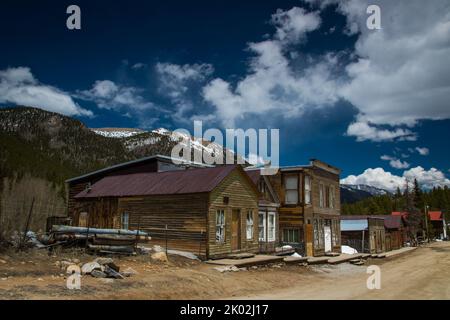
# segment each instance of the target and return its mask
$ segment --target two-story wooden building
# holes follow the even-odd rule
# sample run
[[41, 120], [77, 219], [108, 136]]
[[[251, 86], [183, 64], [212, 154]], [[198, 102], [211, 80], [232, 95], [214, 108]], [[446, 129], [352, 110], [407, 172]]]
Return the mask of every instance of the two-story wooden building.
[[276, 175], [267, 176], [280, 201], [280, 206], [278, 210], [280, 240], [281, 244], [288, 244], [294, 246], [301, 252], [309, 256], [319, 256], [331, 252], [340, 252], [340, 224], [339, 220], [340, 212], [340, 184], [339, 180], [340, 169], [318, 160], [312, 159], [309, 165], [282, 167]]

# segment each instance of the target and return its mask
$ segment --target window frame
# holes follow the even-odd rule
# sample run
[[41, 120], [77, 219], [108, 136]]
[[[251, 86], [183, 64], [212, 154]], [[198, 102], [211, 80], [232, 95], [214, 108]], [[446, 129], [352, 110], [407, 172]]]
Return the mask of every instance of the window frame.
[[[271, 242], [275, 241], [276, 239], [276, 213], [274, 212], [270, 212], [270, 210], [267, 214], [267, 229], [268, 241]], [[270, 222], [272, 216], [273, 218], [273, 226], [270, 226]]]
[[304, 201], [305, 205], [311, 205], [312, 203], [312, 188], [311, 178], [309, 175], [305, 175], [304, 178]]
[[[225, 232], [226, 218], [225, 209], [218, 209], [217, 208], [215, 217], [216, 219], [215, 229], [216, 233], [216, 243], [221, 243], [221, 244], [225, 243]], [[223, 219], [219, 219], [220, 214], [221, 215], [223, 216]], [[218, 237], [218, 232], [220, 229], [220, 237]]]
[[[266, 241], [266, 237], [267, 233], [266, 228], [266, 212], [262, 211], [259, 211], [258, 216], [258, 237], [259, 241]], [[261, 230], [263, 233], [262, 238], [261, 235]], [[261, 218], [262, 215], [262, 220]], [[262, 230], [261, 228], [262, 226]]]
[[332, 209], [336, 208], [335, 207], [335, 187], [334, 185], [330, 185], [329, 192], [329, 207]]
[[130, 214], [127, 212], [122, 212], [121, 217], [121, 228], [125, 230], [129, 230], [129, 222]]
[[[287, 174], [283, 176], [284, 183], [283, 184], [285, 193], [284, 198], [284, 200], [285, 204], [290, 205], [297, 205], [299, 202], [299, 176], [295, 174]], [[288, 183], [287, 183], [289, 179], [295, 179], [295, 188], [288, 188]], [[293, 201], [288, 201], [288, 194], [294, 192], [295, 192], [296, 198], [295, 202]]]
[[[283, 236], [282, 234], [283, 242], [282, 240], [283, 243], [294, 244], [300, 243], [300, 230], [298, 229], [286, 228], [284, 229], [283, 230]], [[295, 238], [297, 238], [297, 241], [295, 241]]]
[[[252, 209], [248, 209], [246, 215], [246, 239], [249, 240], [253, 240], [254, 236], [254, 213]], [[250, 225], [249, 223], [249, 217], [251, 218], [250, 222], [252, 223]], [[249, 232], [251, 233], [249, 237]]]
[[324, 184], [321, 182], [319, 182], [319, 206], [320, 208], [324, 208], [325, 206], [325, 194]]

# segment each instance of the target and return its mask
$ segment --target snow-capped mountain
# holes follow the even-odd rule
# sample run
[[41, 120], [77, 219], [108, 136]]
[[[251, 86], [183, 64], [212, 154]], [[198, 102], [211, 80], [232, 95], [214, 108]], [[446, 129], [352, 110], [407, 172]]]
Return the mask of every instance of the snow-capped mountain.
[[110, 138], [124, 138], [134, 136], [139, 134], [144, 133], [144, 131], [139, 129], [123, 128], [92, 128], [94, 129], [90, 129], [97, 134]]
[[191, 147], [194, 152], [199, 152], [214, 155], [221, 155], [225, 158], [225, 153], [230, 153], [234, 158], [235, 156], [234, 152], [229, 150], [214, 142], [211, 142], [203, 139], [195, 138], [189, 135], [178, 132], [174, 132], [164, 128], [160, 128], [149, 131], [144, 131], [139, 129], [119, 128], [103, 128], [99, 129], [90, 129], [94, 132], [105, 137], [122, 139], [122, 141], [126, 149], [130, 151], [135, 151], [146, 150], [150, 147], [156, 145], [166, 145], [168, 150], [178, 143], [185, 145], [189, 142]]
[[358, 185], [342, 184], [340, 185], [341, 195], [341, 203], [352, 203], [374, 196], [386, 195], [390, 195], [390, 192], [384, 189], [379, 188], [372, 186], [360, 184]]
[[379, 188], [372, 186], [361, 184], [355, 185], [345, 184], [341, 184], [341, 187], [344, 188], [351, 190], [355, 190], [364, 191], [369, 193], [373, 196], [380, 195], [384, 195], [389, 194], [391, 193], [387, 190]]

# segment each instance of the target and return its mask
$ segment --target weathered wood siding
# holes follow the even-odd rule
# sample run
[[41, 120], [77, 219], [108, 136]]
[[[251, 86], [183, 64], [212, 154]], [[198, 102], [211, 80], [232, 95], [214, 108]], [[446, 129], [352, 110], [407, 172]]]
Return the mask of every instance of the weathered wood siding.
[[152, 244], [158, 244], [164, 247], [166, 246], [166, 237], [168, 249], [188, 251], [205, 258], [207, 254], [206, 251], [207, 246], [206, 237], [208, 198], [208, 194], [167, 195], [142, 197], [122, 198], [119, 200], [118, 213], [120, 217], [125, 212], [129, 214], [129, 221], [130, 229], [134, 230], [138, 229], [149, 232], [152, 238]]
[[[250, 181], [244, 177], [245, 173], [235, 170], [211, 193], [209, 199], [210, 203], [208, 217], [208, 248], [210, 257], [217, 257], [224, 256], [232, 252], [231, 243], [231, 232], [232, 210], [239, 209], [241, 213], [240, 217], [241, 239], [241, 249], [237, 251], [254, 252], [258, 252], [258, 201], [259, 195], [252, 186]], [[225, 210], [225, 239], [223, 243], [216, 242], [216, 212], [221, 209]], [[249, 240], [246, 239], [246, 218], [247, 210], [253, 210], [253, 239]], [[224, 202], [224, 197], [228, 197], [229, 201], [227, 205]]]

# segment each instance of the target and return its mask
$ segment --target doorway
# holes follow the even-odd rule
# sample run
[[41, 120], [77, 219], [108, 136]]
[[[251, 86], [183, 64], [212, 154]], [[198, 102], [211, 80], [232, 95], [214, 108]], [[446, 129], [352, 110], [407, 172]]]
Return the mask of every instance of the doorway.
[[232, 211], [232, 215], [231, 236], [231, 247], [232, 251], [240, 250], [241, 248], [241, 213], [239, 209], [233, 209]]

